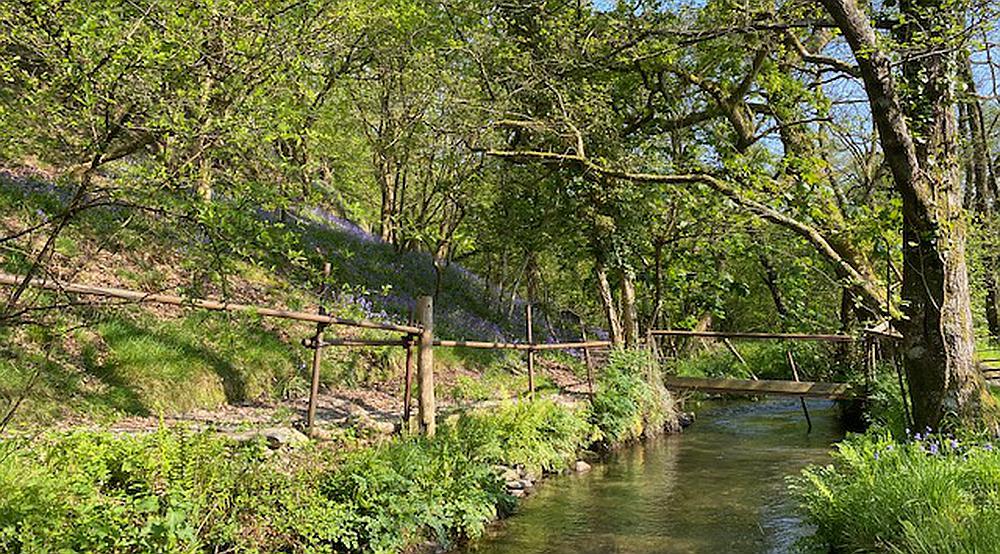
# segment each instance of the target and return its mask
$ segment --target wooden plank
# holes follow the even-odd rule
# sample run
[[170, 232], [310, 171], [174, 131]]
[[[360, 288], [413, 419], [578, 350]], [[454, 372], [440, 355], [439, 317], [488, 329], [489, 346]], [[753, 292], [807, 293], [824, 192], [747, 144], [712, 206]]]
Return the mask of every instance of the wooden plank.
[[[421, 332], [420, 327], [377, 322], [366, 320], [348, 320], [331, 316], [242, 304], [203, 299], [187, 298], [171, 295], [141, 292], [109, 287], [102, 287], [61, 282], [48, 279], [32, 279], [29, 286], [54, 291], [127, 300], [138, 303], [148, 302], [186, 307], [194, 307], [208, 310], [253, 313], [263, 316], [317, 323], [340, 325], [416, 334]], [[22, 276], [0, 273], [0, 285], [18, 286], [24, 279]]]
[[713, 338], [742, 339], [771, 340], [793, 340], [839, 342], [852, 342], [856, 340], [853, 336], [837, 334], [815, 334], [779, 333], [732, 332], [696, 331], [683, 330], [652, 330], [649, 334], [664, 336], [679, 336]]
[[765, 380], [721, 379], [667, 376], [665, 382], [666, 388], [685, 390], [695, 390], [705, 392], [724, 394], [801, 396], [809, 397], [836, 399], [849, 399], [859, 397], [850, 384], [800, 381]]

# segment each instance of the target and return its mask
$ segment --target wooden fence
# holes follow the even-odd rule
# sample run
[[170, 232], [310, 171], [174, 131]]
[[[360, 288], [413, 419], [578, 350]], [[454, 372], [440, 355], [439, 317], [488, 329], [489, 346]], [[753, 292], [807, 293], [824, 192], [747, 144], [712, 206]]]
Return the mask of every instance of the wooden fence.
[[[324, 289], [320, 291], [320, 306], [317, 313], [311, 313], [217, 300], [193, 298], [66, 282], [43, 278], [28, 279], [24, 276], [0, 273], [0, 285], [24, 286], [67, 294], [124, 300], [130, 303], [152, 303], [219, 311], [250, 313], [265, 317], [284, 319], [317, 324], [314, 336], [301, 341], [302, 346], [313, 350], [309, 401], [306, 422], [310, 435], [316, 432], [315, 422], [323, 349], [330, 347], [403, 347], [406, 351], [403, 420], [404, 428], [410, 424], [414, 364], [420, 388], [418, 403], [418, 427], [421, 433], [432, 437], [435, 432], [436, 402], [434, 384], [433, 348], [438, 347], [526, 351], [528, 363], [528, 395], [533, 398], [535, 390], [534, 355], [537, 351], [584, 349], [588, 371], [588, 390], [593, 394], [593, 367], [589, 349], [610, 347], [610, 341], [587, 341], [585, 332], [583, 341], [560, 343], [533, 343], [531, 305], [526, 306], [525, 317], [527, 343], [515, 343], [436, 339], [434, 335], [433, 299], [429, 295], [417, 298], [413, 320], [407, 324], [345, 319], [328, 314], [322, 304]], [[325, 338], [326, 329], [332, 325], [370, 329], [403, 334], [399, 338], [379, 339]], [[326, 263], [323, 274], [329, 277], [330, 267]]]

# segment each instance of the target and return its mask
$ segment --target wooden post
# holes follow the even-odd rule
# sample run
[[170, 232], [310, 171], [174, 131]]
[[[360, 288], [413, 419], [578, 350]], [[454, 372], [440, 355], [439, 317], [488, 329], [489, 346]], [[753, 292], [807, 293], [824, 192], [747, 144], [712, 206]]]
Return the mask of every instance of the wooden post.
[[420, 430], [426, 437], [433, 437], [436, 429], [436, 415], [434, 381], [433, 354], [433, 298], [429, 296], [423, 296], [417, 299], [416, 310], [416, 318], [418, 323], [422, 328], [419, 338], [417, 368], [420, 391], [418, 407], [419, 425]]
[[[786, 355], [793, 374], [794, 379], [797, 383], [800, 381], [797, 369], [791, 350], [786, 350]], [[800, 396], [800, 401], [807, 423], [807, 433], [811, 433], [812, 425], [810, 416], [805, 399], [804, 397]]]
[[[593, 400], [594, 394], [594, 366], [589, 347], [583, 347], [585, 361], [587, 369], [587, 375], [588, 391], [592, 401]], [[588, 342], [586, 327], [581, 317], [580, 324], [583, 343]]]
[[728, 338], [723, 338], [722, 340], [724, 344], [730, 351], [747, 370], [752, 380], [758, 380], [758, 378], [744, 358]]
[[650, 329], [648, 329], [646, 335], [646, 346], [654, 360], [658, 363], [660, 362], [661, 358], [656, 340]]
[[[307, 416], [307, 430], [311, 437], [315, 434], [315, 417], [316, 413], [320, 380], [320, 373], [322, 358], [322, 350], [323, 334], [327, 324], [325, 323], [317, 323], [313, 346], [313, 355], [311, 371], [311, 384]], [[321, 315], [327, 315], [323, 302], [327, 286], [326, 281], [330, 274], [331, 266], [328, 262], [324, 264], [323, 275], [323, 282], [320, 288], [318, 313]]]
[[413, 341], [415, 337], [412, 335], [407, 335], [405, 339], [406, 345], [404, 388], [403, 413], [401, 429], [403, 433], [408, 433], [412, 430], [410, 426], [411, 416], [412, 390], [413, 365], [414, 363], [413, 350]]
[[[533, 400], [535, 391], [534, 376], [534, 350], [530, 348], [527, 352], [528, 380], [529, 398]], [[532, 306], [529, 302], [525, 307], [526, 340], [529, 345], [533, 345], [532, 312]]]

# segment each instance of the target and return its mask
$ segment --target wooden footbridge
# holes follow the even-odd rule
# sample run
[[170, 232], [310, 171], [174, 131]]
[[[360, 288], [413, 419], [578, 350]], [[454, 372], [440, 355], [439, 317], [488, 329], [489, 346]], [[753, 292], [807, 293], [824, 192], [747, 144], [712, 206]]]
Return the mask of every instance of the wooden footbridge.
[[[669, 376], [664, 380], [668, 389], [694, 391], [716, 394], [726, 394], [756, 396], [793, 396], [803, 398], [819, 398], [839, 400], [853, 400], [864, 396], [864, 392], [846, 383], [818, 382], [800, 380], [797, 367], [790, 351], [787, 351], [787, 358], [794, 380], [771, 380]], [[797, 341], [815, 341], [839, 343], [854, 343], [857, 339], [851, 335], [835, 334], [765, 333], [697, 331], [682, 330], [654, 330], [649, 332], [649, 340], [653, 341], [658, 336], [667, 336], [721, 339], [740, 362], [746, 366], [745, 360], [731, 343], [729, 339]]]
[[723, 379], [668, 376], [665, 381], [667, 389], [697, 391], [716, 394], [728, 394], [758, 396], [769, 396], [773, 395], [842, 400], [850, 400], [863, 396], [849, 384], [840, 383], [778, 380]]

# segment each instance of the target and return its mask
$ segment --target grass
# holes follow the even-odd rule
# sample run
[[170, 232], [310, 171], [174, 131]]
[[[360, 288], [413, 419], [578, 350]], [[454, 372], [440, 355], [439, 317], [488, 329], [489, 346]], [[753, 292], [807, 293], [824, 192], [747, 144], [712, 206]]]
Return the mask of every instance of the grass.
[[[287, 398], [305, 394], [309, 353], [298, 344], [315, 331], [310, 325], [184, 310], [135, 307], [104, 309], [72, 308], [47, 314], [44, 325], [0, 330], [0, 392], [16, 397], [38, 372], [35, 386], [18, 415], [18, 425], [47, 424], [56, 419], [88, 419], [102, 422], [126, 415], [168, 414], [238, 402]], [[312, 267], [332, 262], [330, 309], [340, 317], [406, 320], [415, 296], [434, 292], [436, 274], [428, 254], [398, 251], [343, 221], [320, 213], [284, 229], [290, 235], [301, 236]], [[81, 258], [95, 257], [83, 281], [156, 291], [203, 273], [206, 260], [195, 255], [199, 238], [179, 228], [173, 221], [117, 208], [99, 208], [82, 213], [56, 242], [55, 266], [71, 265]], [[518, 309], [511, 318], [491, 304], [486, 287], [478, 277], [453, 264], [444, 271], [435, 313], [438, 334], [447, 338], [516, 340], [523, 326]], [[223, 260], [238, 294], [253, 291], [257, 301], [298, 309], [315, 310], [316, 275], [277, 258], [248, 239]], [[403, 371], [403, 354], [398, 348], [327, 349], [321, 371], [323, 384], [356, 387], [397, 379]], [[40, 223], [61, 210], [66, 191], [44, 180], [15, 178], [0, 172], [0, 204], [7, 229]], [[436, 356], [440, 371], [485, 371], [496, 392], [521, 390], [521, 358], [512, 353], [465, 349], [439, 349]], [[218, 296], [220, 284], [211, 279], [192, 283], [183, 293]], [[5, 271], [22, 272], [28, 266], [24, 256], [12, 250], [0, 264]], [[382, 333], [335, 328], [330, 334], [363, 338], [386, 338]], [[463, 382], [457, 396], [478, 399], [487, 393]], [[39, 302], [54, 301], [53, 295], [41, 295]]]
[[821, 551], [850, 552], [888, 552], [914, 554], [932, 554], [995, 552], [1000, 542], [1000, 454], [990, 442], [975, 437], [960, 439], [936, 435], [915, 437], [899, 443], [888, 431], [876, 429], [864, 435], [856, 435], [838, 445], [832, 466], [809, 468], [792, 486], [800, 501], [808, 523], [816, 526], [816, 535], [809, 540], [810, 546]]

